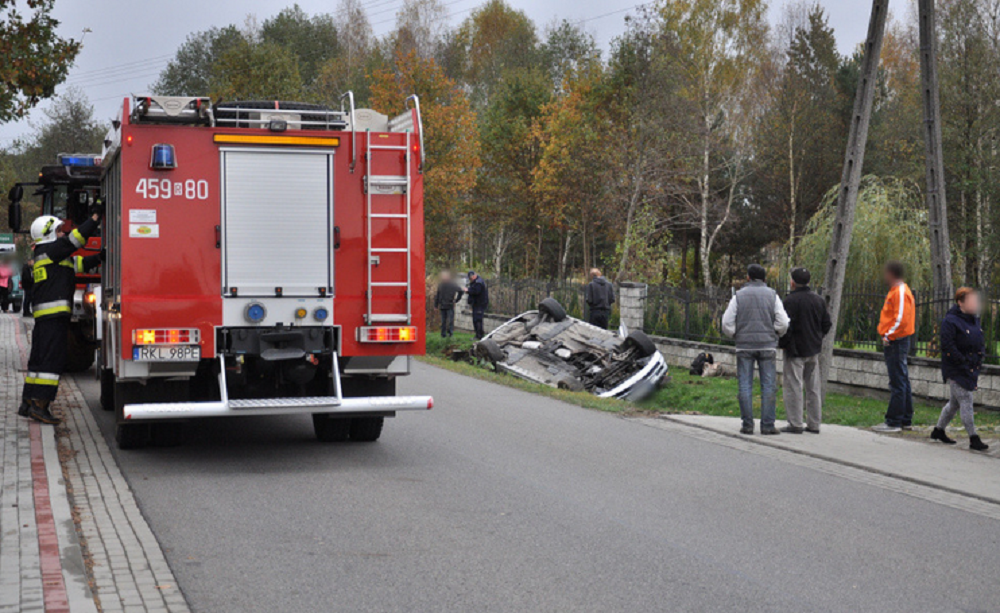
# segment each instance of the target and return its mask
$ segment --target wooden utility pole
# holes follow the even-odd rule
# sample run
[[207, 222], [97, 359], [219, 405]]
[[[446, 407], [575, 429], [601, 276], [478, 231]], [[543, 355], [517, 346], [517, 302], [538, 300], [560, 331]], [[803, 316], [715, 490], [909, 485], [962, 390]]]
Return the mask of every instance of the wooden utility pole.
[[824, 337], [821, 359], [821, 378], [823, 382], [824, 396], [832, 362], [843, 288], [855, 216], [856, 207], [874, 98], [877, 85], [877, 75], [888, 10], [888, 0], [873, 0], [870, 20], [851, 121], [839, 196], [824, 279], [824, 292], [833, 325], [831, 332]]
[[934, 299], [947, 299], [952, 291], [951, 265], [943, 155], [941, 147], [941, 125], [937, 63], [935, 0], [918, 0], [922, 96], [926, 161], [926, 202], [929, 218]]

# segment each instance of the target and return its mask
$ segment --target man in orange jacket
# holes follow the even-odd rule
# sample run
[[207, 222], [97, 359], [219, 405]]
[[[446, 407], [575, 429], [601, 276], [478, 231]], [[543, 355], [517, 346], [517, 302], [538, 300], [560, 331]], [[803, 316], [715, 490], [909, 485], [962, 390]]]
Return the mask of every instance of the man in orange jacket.
[[898, 432], [912, 427], [913, 407], [911, 387], [908, 372], [907, 360], [915, 328], [915, 302], [911, 290], [904, 281], [904, 265], [897, 261], [890, 261], [884, 267], [884, 279], [890, 289], [881, 312], [878, 331], [882, 339], [884, 355], [889, 379], [891, 395], [889, 405], [885, 417], [885, 423], [873, 428], [877, 432]]

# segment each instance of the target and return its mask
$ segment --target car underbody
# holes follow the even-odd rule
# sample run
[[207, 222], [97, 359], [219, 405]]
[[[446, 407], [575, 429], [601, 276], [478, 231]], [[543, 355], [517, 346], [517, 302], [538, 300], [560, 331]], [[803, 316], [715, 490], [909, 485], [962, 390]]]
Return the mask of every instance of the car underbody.
[[539, 310], [523, 313], [494, 330], [475, 346], [474, 351], [477, 356], [492, 363], [496, 370], [550, 386], [575, 391], [586, 391], [598, 396], [640, 400], [655, 391], [667, 372], [667, 365], [651, 340], [643, 332], [635, 331], [622, 336], [568, 316], [555, 299], [547, 298], [539, 305]]

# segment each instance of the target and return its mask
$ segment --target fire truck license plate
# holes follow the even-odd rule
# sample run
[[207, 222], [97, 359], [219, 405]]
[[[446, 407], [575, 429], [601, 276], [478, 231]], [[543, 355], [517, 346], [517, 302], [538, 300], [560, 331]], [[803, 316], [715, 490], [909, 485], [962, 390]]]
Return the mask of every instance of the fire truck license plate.
[[187, 345], [183, 346], [146, 346], [133, 348], [133, 360], [144, 362], [173, 361], [198, 361], [200, 358], [200, 346], [196, 345]]

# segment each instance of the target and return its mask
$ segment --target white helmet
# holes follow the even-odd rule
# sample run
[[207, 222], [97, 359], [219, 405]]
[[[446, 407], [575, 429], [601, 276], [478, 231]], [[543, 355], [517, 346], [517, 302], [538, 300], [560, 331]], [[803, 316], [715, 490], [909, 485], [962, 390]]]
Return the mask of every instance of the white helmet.
[[38, 217], [31, 225], [30, 232], [32, 238], [36, 244], [44, 244], [56, 240], [57, 236], [56, 231], [63, 222], [59, 218], [47, 215]]

